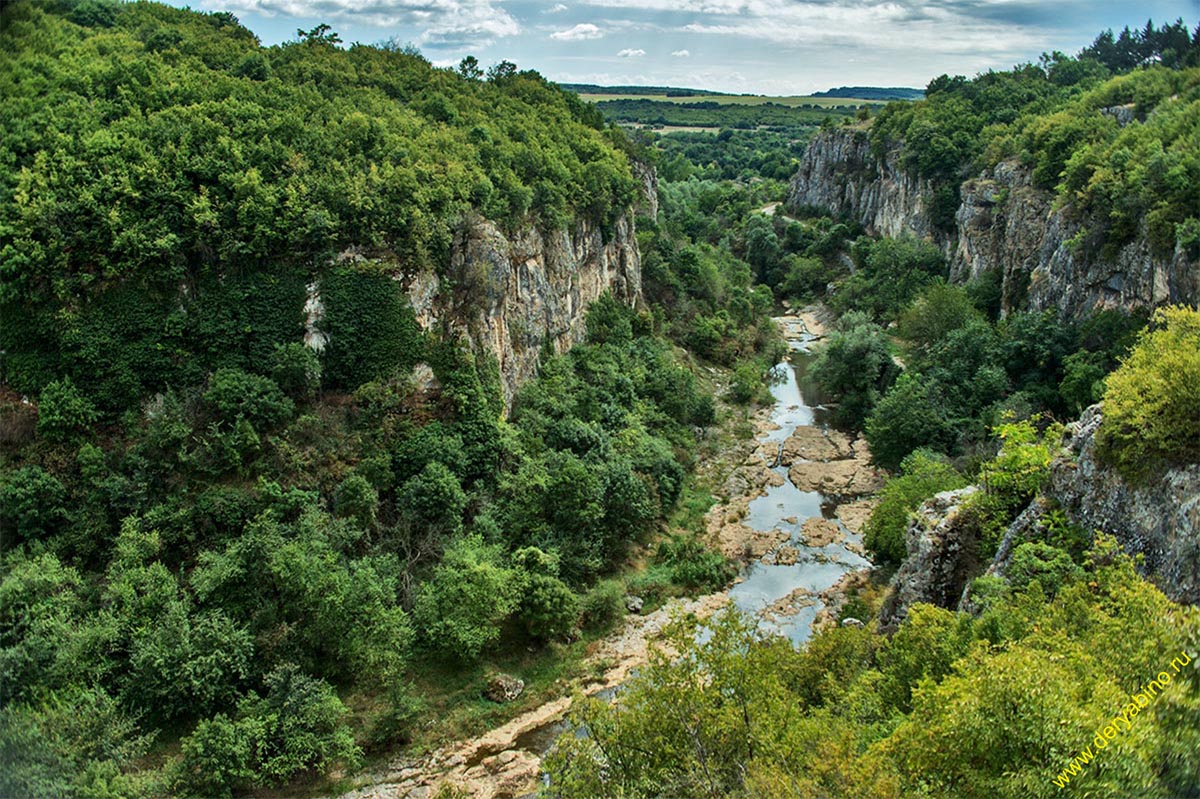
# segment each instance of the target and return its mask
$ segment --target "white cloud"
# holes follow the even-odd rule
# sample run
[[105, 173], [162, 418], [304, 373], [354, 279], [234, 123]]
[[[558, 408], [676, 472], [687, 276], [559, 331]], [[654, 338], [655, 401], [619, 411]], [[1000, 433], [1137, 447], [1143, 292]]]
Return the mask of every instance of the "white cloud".
[[499, 0], [224, 0], [222, 10], [260, 15], [265, 17], [288, 16], [322, 19], [335, 24], [341, 22], [380, 28], [408, 27], [419, 30], [418, 43], [434, 46], [483, 46], [499, 38], [513, 36], [521, 32], [521, 26], [510, 14], [498, 5]]
[[[644, 12], [665, 12], [693, 14], [694, 20], [678, 29], [683, 32], [765, 41], [802, 48], [825, 45], [853, 48], [870, 47], [903, 54], [918, 50], [957, 55], [982, 54], [1018, 54], [1043, 44], [1021, 19], [1031, 4], [1024, 0], [805, 0], [582, 0], [593, 7]], [[1079, 0], [1061, 0], [1068, 6], [1079, 6]]]
[[671, 56], [683, 58], [690, 57], [690, 52], [686, 49], [682, 49], [671, 52]]
[[642, 49], [636, 49], [629, 48], [621, 50], [617, 53], [618, 57], [625, 58], [645, 56], [646, 51]]
[[597, 26], [590, 23], [580, 23], [567, 30], [559, 31], [551, 34], [549, 38], [564, 41], [576, 41], [602, 38], [606, 34]]
[[561, 3], [558, 3], [553, 6], [549, 8], [544, 9], [542, 13], [549, 14], [561, 13], [562, 12], [568, 10], [567, 6]]

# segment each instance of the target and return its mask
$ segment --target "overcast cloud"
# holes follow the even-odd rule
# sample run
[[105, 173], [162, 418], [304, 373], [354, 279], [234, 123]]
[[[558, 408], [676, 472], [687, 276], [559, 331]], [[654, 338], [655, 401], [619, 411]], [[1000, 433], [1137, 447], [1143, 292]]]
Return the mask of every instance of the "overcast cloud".
[[1200, 18], [1200, 0], [1146, 0], [1135, 5], [1125, 0], [768, 0], [585, 0], [569, 3], [528, 0], [198, 0], [202, 9], [232, 11], [268, 45], [294, 39], [296, 30], [329, 22], [345, 41], [376, 42], [391, 39], [416, 44], [434, 63], [447, 64], [473, 53], [485, 65], [506, 59], [563, 82], [672, 85], [766, 94], [802, 94], [841, 85], [922, 86], [941, 73], [968, 74], [1035, 60], [1043, 51], [1077, 52], [1102, 30], [1184, 18], [1193, 29]]

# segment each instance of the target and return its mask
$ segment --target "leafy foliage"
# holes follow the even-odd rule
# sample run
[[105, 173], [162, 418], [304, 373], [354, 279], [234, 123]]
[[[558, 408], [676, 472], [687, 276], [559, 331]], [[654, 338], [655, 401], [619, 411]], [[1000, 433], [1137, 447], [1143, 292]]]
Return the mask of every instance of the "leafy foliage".
[[1194, 462], [1200, 459], [1200, 314], [1194, 309], [1176, 307], [1158, 310], [1154, 318], [1154, 328], [1142, 334], [1130, 355], [1108, 379], [1104, 397], [1104, 417], [1096, 438], [1102, 453], [1130, 478], [1143, 479], [1168, 464]]
[[820, 350], [810, 370], [810, 375], [825, 393], [837, 401], [836, 418], [839, 424], [848, 427], [859, 427], [871, 413], [879, 399], [889, 388], [895, 380], [899, 370], [893, 360], [889, 343], [882, 329], [864, 313], [855, 312], [844, 315], [839, 321], [837, 331], [831, 334]]
[[[1113, 540], [1100, 538], [1083, 575], [1045, 549], [1041, 553], [1064, 567], [1056, 601], [1048, 602], [1040, 581], [1005, 583], [980, 618], [917, 604], [891, 640], [876, 637], [867, 629], [825, 628], [798, 653], [780, 639], [760, 639], [747, 621], [729, 615], [708, 621], [699, 635], [694, 623], [680, 622], [668, 631], [667, 643], [678, 656], [657, 652], [615, 705], [577, 698], [573, 718], [588, 728], [589, 736], [564, 736], [543, 762], [555, 797], [583, 797], [615, 792], [632, 797], [818, 796], [837, 797], [1055, 797], [1062, 791], [1051, 780], [1132, 695], [1176, 656], [1198, 623], [1137, 575], [1130, 560], [1116, 553]], [[1188, 680], [1176, 679], [1157, 701], [1172, 711], [1139, 714], [1129, 734], [1071, 782], [1100, 795], [1169, 797], [1197, 776], [1194, 758], [1182, 766], [1175, 753], [1200, 741], [1200, 700]]]
[[899, 474], [886, 483], [880, 500], [864, 527], [864, 544], [877, 562], [900, 563], [907, 555], [905, 536], [910, 514], [925, 500], [940, 492], [961, 488], [968, 484], [966, 479], [946, 460], [927, 450], [918, 449], [904, 458], [899, 467]]

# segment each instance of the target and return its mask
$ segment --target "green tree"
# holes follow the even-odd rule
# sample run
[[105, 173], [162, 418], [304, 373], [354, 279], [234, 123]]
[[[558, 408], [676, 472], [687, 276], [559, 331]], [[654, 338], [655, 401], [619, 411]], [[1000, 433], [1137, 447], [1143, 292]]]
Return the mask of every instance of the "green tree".
[[[361, 752], [354, 743], [353, 735], [345, 720], [349, 712], [328, 684], [305, 674], [293, 665], [283, 664], [265, 676], [267, 692], [261, 699], [252, 693], [239, 704], [238, 715], [252, 731], [259, 782], [267, 784], [281, 784], [297, 773], [311, 769], [326, 771], [339, 764], [353, 768], [361, 758]], [[235, 736], [233, 740], [235, 753], [241, 746]]]
[[940, 341], [950, 333], [962, 327], [970, 320], [981, 318], [966, 290], [960, 287], [938, 282], [925, 289], [901, 315], [897, 323], [899, 335], [918, 351], [925, 349]]
[[879, 399], [895, 380], [899, 370], [893, 360], [887, 338], [882, 329], [870, 321], [864, 314], [852, 313], [843, 316], [838, 323], [839, 329], [830, 335], [810, 368], [809, 374], [824, 391], [837, 401], [836, 418], [840, 425], [852, 428], [860, 427]]
[[905, 536], [910, 516], [925, 500], [940, 492], [961, 488], [967, 485], [967, 480], [942, 456], [928, 450], [918, 449], [904, 458], [900, 464], [898, 475], [889, 479], [884, 487], [881, 498], [863, 529], [865, 546], [877, 562], [900, 564], [907, 556]]
[[234, 792], [253, 785], [257, 777], [253, 737], [255, 725], [233, 721], [222, 713], [211, 718], [200, 721], [190, 735], [181, 741], [182, 756], [175, 779], [178, 787], [188, 796], [230, 799]]
[[865, 425], [865, 434], [875, 463], [889, 470], [896, 470], [908, 455], [919, 448], [928, 448], [938, 452], [949, 452], [955, 444], [955, 432], [946, 415], [944, 404], [934, 383], [913, 373], [904, 373], [876, 405]]
[[251, 424], [264, 429], [280, 424], [290, 418], [294, 410], [294, 404], [271, 379], [230, 368], [216, 370], [204, 397], [220, 418], [232, 423], [240, 417]]
[[518, 574], [520, 602], [517, 613], [530, 636], [543, 640], [567, 638], [574, 630], [580, 614], [579, 600], [566, 584], [558, 578], [559, 561], [556, 555], [545, 553], [535, 547], [518, 549], [512, 556], [512, 563]]
[[90, 431], [100, 416], [93, 405], [68, 379], [52, 382], [45, 387], [39, 396], [38, 411], [38, 432], [49, 439], [61, 441], [70, 441]]
[[[38, 466], [26, 466], [8, 473], [0, 484], [0, 524], [13, 533], [16, 540], [30, 540], [44, 538], [59, 530], [69, 516], [65, 505], [67, 494], [62, 482]], [[11, 546], [16, 542], [6, 534], [5, 546]]]
[[284, 344], [276, 344], [271, 365], [271, 376], [274, 381], [288, 396], [297, 401], [311, 401], [320, 385], [321, 373], [321, 365], [317, 354], [310, 348], [301, 343], [291, 342]]
[[1183, 306], [1157, 310], [1151, 329], [1142, 334], [1130, 355], [1108, 379], [1104, 397], [1104, 419], [1097, 433], [1097, 441], [1102, 454], [1131, 479], [1145, 479], [1167, 465], [1200, 461], [1200, 312]]
[[419, 629], [429, 646], [436, 652], [461, 661], [473, 661], [500, 636], [500, 625], [517, 607], [520, 599], [518, 574], [504, 565], [499, 546], [485, 544], [479, 537], [470, 536], [458, 540], [448, 547], [442, 561], [418, 591], [413, 613]]
[[338, 486], [334, 498], [334, 509], [337, 516], [352, 519], [365, 531], [372, 531], [376, 526], [379, 501], [378, 492], [363, 475], [356, 472], [349, 474]]

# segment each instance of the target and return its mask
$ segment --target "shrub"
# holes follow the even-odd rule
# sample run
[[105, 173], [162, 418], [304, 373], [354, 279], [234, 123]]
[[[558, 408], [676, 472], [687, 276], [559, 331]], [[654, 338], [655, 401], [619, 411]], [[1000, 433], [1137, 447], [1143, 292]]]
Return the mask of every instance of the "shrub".
[[261, 783], [278, 784], [307, 769], [325, 770], [339, 762], [353, 766], [361, 758], [350, 729], [344, 721], [349, 712], [327, 683], [302, 673], [293, 664], [283, 664], [266, 676], [267, 694], [263, 700], [252, 694], [238, 706], [241, 719], [253, 732]]
[[1171, 307], [1156, 311], [1151, 329], [1142, 334], [1132, 352], [1108, 379], [1104, 397], [1104, 418], [1096, 435], [1101, 456], [1132, 481], [1143, 481], [1168, 465], [1200, 461], [1200, 311], [1184, 307]]
[[295, 405], [271, 379], [232, 368], [221, 368], [214, 373], [205, 399], [222, 419], [231, 422], [240, 416], [256, 427], [271, 427], [290, 419]]
[[152, 737], [139, 734], [136, 721], [123, 710], [118, 702], [99, 689], [75, 689], [40, 697], [36, 703], [13, 703], [0, 710], [0, 796], [27, 799], [60, 799], [64, 797], [83, 799], [136, 798], [163, 795], [149, 780], [136, 772], [135, 763], [146, 754]]
[[176, 778], [177, 786], [187, 796], [227, 799], [233, 795], [233, 791], [252, 784], [257, 776], [253, 761], [252, 725], [233, 721], [222, 713], [211, 719], [201, 721], [190, 736], [182, 740], [182, 756]]
[[871, 322], [866, 315], [852, 312], [843, 316], [839, 323], [839, 330], [831, 335], [810, 368], [809, 374], [822, 390], [837, 401], [835, 416], [839, 425], [854, 428], [860, 427], [872, 410], [879, 398], [892, 384], [899, 370], [893, 361], [886, 335], [880, 327]]
[[379, 500], [378, 493], [365, 477], [357, 473], [351, 473], [339, 485], [336, 490], [334, 500], [335, 514], [340, 517], [354, 519], [363, 530], [371, 531], [375, 526]]
[[738, 365], [732, 374], [729, 392], [730, 400], [740, 404], [747, 404], [759, 397], [763, 387], [763, 381], [762, 370], [756, 362], [748, 361]]
[[438, 531], [448, 536], [456, 535], [462, 528], [462, 516], [467, 504], [467, 496], [455, 474], [439, 461], [431, 461], [415, 476], [406, 481], [397, 492], [397, 507], [416, 523]]
[[877, 561], [899, 563], [907, 556], [905, 536], [910, 514], [925, 500], [938, 493], [963, 487], [968, 482], [948, 461], [929, 450], [917, 450], [905, 458], [900, 466], [900, 475], [889, 480], [884, 488], [881, 499], [864, 528], [864, 544]]
[[309, 347], [297, 342], [276, 345], [271, 362], [271, 377], [282, 390], [295, 400], [311, 400], [320, 385], [321, 373], [321, 365], [317, 354]]
[[974, 306], [967, 291], [960, 287], [939, 282], [927, 287], [898, 319], [898, 331], [900, 336], [917, 348], [929, 347], [942, 339], [951, 332], [962, 327], [970, 320], [981, 316]]
[[68, 441], [88, 431], [98, 418], [98, 414], [92, 403], [68, 380], [49, 383], [40, 394], [38, 406], [38, 433], [47, 438], [60, 441]]
[[1069, 553], [1056, 547], [1040, 542], [1026, 542], [1019, 545], [1013, 553], [1007, 574], [1012, 587], [1017, 590], [1022, 590], [1035, 580], [1040, 583], [1046, 596], [1053, 597], [1064, 585], [1081, 577], [1083, 573], [1082, 569], [1073, 562]]
[[572, 633], [579, 618], [580, 607], [578, 598], [564, 582], [558, 578], [559, 561], [557, 555], [545, 552], [535, 547], [526, 547], [515, 552], [512, 559], [514, 566], [519, 570], [520, 598], [518, 617], [531, 637], [543, 640], [568, 637]]
[[624, 591], [620, 582], [615, 580], [602, 580], [589, 590], [583, 597], [580, 603], [581, 622], [585, 629], [597, 632], [607, 630], [623, 617], [626, 611], [624, 600]]
[[878, 403], [865, 425], [865, 434], [875, 463], [889, 470], [895, 470], [910, 453], [925, 446], [942, 452], [950, 450], [955, 441], [956, 433], [946, 414], [943, 402], [933, 382], [906, 372]]
[[8, 474], [0, 485], [0, 525], [7, 533], [3, 536], [6, 546], [11, 545], [10, 533], [15, 533], [16, 538], [25, 540], [47, 536], [57, 530], [67, 517], [65, 488], [59, 480], [38, 466], [27, 466]]
[[478, 658], [484, 649], [499, 638], [501, 624], [517, 606], [519, 585], [514, 571], [502, 565], [499, 547], [484, 544], [481, 538], [472, 536], [457, 541], [446, 551], [442, 563], [435, 569], [431, 578], [420, 586], [414, 608], [414, 615], [429, 645], [441, 654], [462, 661], [472, 661]]
[[723, 587], [732, 579], [734, 570], [729, 562], [719, 553], [706, 548], [695, 536], [672, 535], [659, 544], [654, 561], [669, 568], [672, 582], [685, 587], [710, 591], [718, 590]]

